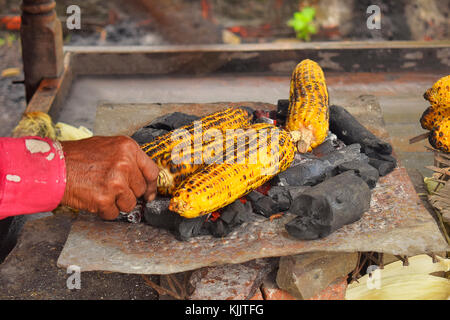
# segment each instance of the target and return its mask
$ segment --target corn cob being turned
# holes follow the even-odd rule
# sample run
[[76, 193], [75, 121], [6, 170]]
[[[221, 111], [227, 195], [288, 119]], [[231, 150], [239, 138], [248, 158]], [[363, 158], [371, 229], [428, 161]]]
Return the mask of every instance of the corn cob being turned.
[[[235, 149], [235, 145], [247, 137], [248, 130], [239, 128], [237, 129], [232, 128], [222, 131], [215, 129], [210, 129], [203, 134], [203, 146], [200, 151], [202, 153], [196, 156], [196, 150], [190, 146], [183, 150], [177, 148], [158, 157], [155, 161], [160, 169], [157, 188], [160, 195], [172, 195], [178, 186], [189, 176], [205, 165], [211, 164], [215, 162], [223, 162], [232, 157], [232, 153]], [[250, 129], [257, 130], [270, 128], [271, 126], [267, 124], [255, 124]]]
[[[217, 131], [221, 134], [227, 129], [234, 129], [249, 126], [250, 116], [246, 110], [238, 108], [229, 108], [204, 117], [193, 123], [179, 128], [157, 138], [151, 142], [141, 146], [142, 150], [155, 161], [161, 171], [158, 178], [158, 193], [162, 195], [168, 195], [188, 176], [197, 170], [202, 163], [203, 148], [214, 140], [210, 139], [205, 139], [205, 134], [212, 131]], [[179, 156], [181, 151], [185, 151], [184, 157], [188, 156], [188, 158], [182, 158], [173, 159], [174, 156]]]
[[[183, 143], [193, 143], [196, 136], [195, 131], [199, 129], [203, 132], [207, 131], [209, 129], [217, 129], [219, 130], [240, 128], [248, 125], [249, 123], [250, 116], [246, 110], [239, 108], [227, 108], [227, 109], [211, 114], [202, 118], [201, 119], [190, 124], [179, 128], [165, 134], [148, 143], [141, 145], [141, 149], [150, 157], [155, 160], [160, 156], [168, 152], [171, 152], [174, 147], [180, 144], [180, 137], [181, 139], [186, 132], [191, 137], [191, 141], [183, 141]], [[196, 123], [198, 124], [198, 128], [196, 127]]]
[[439, 107], [440, 109], [450, 108], [450, 75], [449, 75], [442, 78], [435, 83], [432, 87], [425, 92], [424, 97], [427, 100], [431, 103], [433, 108]]
[[[257, 127], [253, 134], [248, 134], [249, 140], [242, 144], [237, 144], [233, 150], [226, 150], [227, 160], [221, 163], [215, 163], [205, 166], [185, 180], [176, 191], [170, 202], [169, 209], [187, 218], [192, 218], [213, 212], [229, 204], [267, 182], [275, 175], [287, 169], [293, 161], [296, 148], [295, 143], [299, 137], [295, 131], [291, 133], [268, 124], [264, 124], [264, 127]], [[249, 128], [255, 129], [255, 125]], [[241, 159], [240, 155], [245, 155]]]
[[448, 119], [442, 121], [434, 127], [429, 136], [429, 141], [432, 146], [437, 149], [448, 153], [450, 152], [450, 118], [446, 118]]

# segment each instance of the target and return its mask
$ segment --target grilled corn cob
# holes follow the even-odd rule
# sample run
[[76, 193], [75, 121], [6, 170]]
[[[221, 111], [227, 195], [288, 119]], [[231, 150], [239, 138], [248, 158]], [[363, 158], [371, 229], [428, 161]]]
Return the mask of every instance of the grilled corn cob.
[[450, 118], [450, 108], [428, 107], [424, 112], [421, 117], [420, 121], [422, 128], [427, 130], [431, 130], [442, 121]]
[[286, 129], [290, 131], [298, 130], [302, 133], [302, 137], [298, 144], [298, 148], [299, 152], [304, 153], [311, 150], [321, 144], [325, 139], [328, 133], [329, 127], [328, 93], [326, 84], [324, 74], [320, 66], [312, 60], [306, 59], [299, 63], [296, 67], [291, 78], [289, 105]]
[[[169, 209], [187, 218], [192, 218], [213, 212], [229, 204], [265, 183], [278, 173], [287, 169], [293, 161], [295, 152], [295, 143], [298, 139], [297, 132], [289, 133], [284, 130], [268, 124], [263, 124], [266, 126], [260, 129], [244, 144], [236, 146], [236, 151], [227, 150], [227, 154], [234, 156], [234, 164], [227, 161], [220, 163], [215, 163], [205, 166], [182, 182], [170, 202]], [[244, 153], [245, 159], [244, 163], [239, 163], [236, 158], [238, 153]]]
[[[167, 152], [156, 159], [156, 163], [160, 169], [158, 180], [158, 194], [163, 195], [173, 194], [177, 187], [189, 176], [205, 165], [217, 162], [224, 162], [232, 157], [237, 144], [245, 138], [249, 130], [241, 129], [231, 129], [226, 131], [224, 135], [222, 132], [211, 132], [215, 139], [208, 143], [204, 143], [201, 152], [200, 156], [196, 156], [194, 148], [187, 148], [190, 150], [184, 150], [189, 154], [183, 154], [181, 149], [179, 153], [175, 148], [172, 152]], [[256, 130], [271, 128], [269, 124], [256, 124], [249, 128]], [[182, 161], [185, 156], [189, 160]], [[210, 137], [205, 138], [208, 142]]]
[[432, 146], [437, 149], [446, 152], [450, 152], [450, 118], [446, 118], [448, 119], [442, 121], [434, 127], [429, 136], [429, 141]]
[[431, 103], [434, 108], [438, 106], [441, 108], [450, 108], [450, 75], [442, 78], [435, 83], [432, 88], [428, 89], [425, 93], [423, 97]]
[[[249, 124], [249, 115], [246, 110], [238, 108], [228, 108], [226, 109], [206, 116], [199, 120], [200, 121], [202, 133], [209, 129], [215, 128], [220, 130], [241, 128]], [[159, 137], [152, 141], [141, 146], [141, 149], [150, 157], [155, 160], [160, 156], [168, 152], [171, 152], [174, 147], [180, 144], [180, 142], [177, 136], [182, 137], [182, 132], [188, 132], [191, 137], [191, 141], [184, 141], [181, 143], [192, 143], [196, 135], [194, 131], [196, 128], [194, 123], [193, 123], [172, 131]]]

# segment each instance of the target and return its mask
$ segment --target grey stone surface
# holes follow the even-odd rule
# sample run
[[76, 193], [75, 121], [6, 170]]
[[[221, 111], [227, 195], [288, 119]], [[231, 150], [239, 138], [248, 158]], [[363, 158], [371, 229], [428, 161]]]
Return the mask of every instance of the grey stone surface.
[[258, 259], [241, 264], [231, 264], [214, 267], [203, 268], [195, 271], [191, 277], [191, 285], [195, 288], [189, 299], [192, 300], [239, 300], [250, 299], [255, 293], [262, 283], [264, 279], [276, 266], [277, 259]]
[[334, 281], [350, 273], [356, 266], [358, 255], [357, 253], [330, 253], [316, 252], [292, 256], [281, 257], [278, 271], [276, 281], [279, 287], [287, 291], [294, 296], [300, 299], [308, 299], [314, 296], [330, 285]]
[[[244, 224], [222, 239], [214, 239], [209, 236], [201, 236], [185, 242], [178, 241], [168, 232], [150, 226], [103, 222], [89, 216], [81, 216], [75, 223], [58, 261], [58, 265], [78, 264], [86, 270], [106, 270], [118, 272], [150, 274], [168, 274], [192, 270], [207, 266], [234, 263], [241, 263], [259, 258], [292, 255], [308, 252], [320, 251], [343, 252], [370, 251], [406, 255], [412, 255], [427, 252], [438, 252], [447, 250], [447, 245], [435, 221], [422, 205], [404, 168], [398, 168], [393, 173], [381, 178], [372, 194], [371, 209], [362, 216], [361, 220], [340, 229], [324, 239], [311, 241], [298, 241], [289, 236], [283, 226], [294, 217], [286, 213], [283, 218], [271, 221], [263, 220]], [[375, 134], [385, 140], [390, 136], [384, 128], [379, 104], [374, 96], [363, 96], [357, 99], [350, 99], [349, 111]], [[191, 104], [148, 104], [147, 108], [155, 108], [160, 112], [168, 113], [178, 111], [201, 115], [232, 105], [238, 106], [243, 104], [273, 111], [276, 105], [257, 103], [237, 103]], [[107, 110], [100, 116], [114, 121], [116, 107], [129, 117], [135, 119], [141, 118], [126, 111], [125, 105], [118, 104]], [[110, 126], [102, 127], [124, 133], [129, 124], [117, 122]], [[150, 111], [148, 111], [146, 122], [151, 121]], [[133, 111], [140, 111], [146, 107], [142, 105]]]

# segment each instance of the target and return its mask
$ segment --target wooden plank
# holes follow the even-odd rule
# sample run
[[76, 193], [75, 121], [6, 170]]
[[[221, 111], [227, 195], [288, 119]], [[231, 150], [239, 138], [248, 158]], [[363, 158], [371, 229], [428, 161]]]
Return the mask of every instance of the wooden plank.
[[57, 118], [59, 112], [71, 87], [74, 77], [72, 66], [71, 53], [66, 53], [64, 61], [64, 72], [59, 78], [49, 79], [43, 79], [40, 83], [38, 88], [26, 108], [25, 112], [33, 112], [38, 111], [48, 113], [54, 118]]
[[[352, 72], [394, 72], [446, 70], [450, 67], [450, 63], [447, 58], [450, 52], [450, 41], [426, 42], [398, 41], [394, 42], [337, 42], [252, 44], [238, 45], [187, 45], [165, 46], [91, 47], [68, 47], [64, 48], [75, 55], [75, 68], [78, 75], [161, 75], [227, 73], [253, 73], [290, 74], [298, 62], [306, 58], [314, 59], [327, 71]], [[427, 63], [422, 63], [425, 58]]]

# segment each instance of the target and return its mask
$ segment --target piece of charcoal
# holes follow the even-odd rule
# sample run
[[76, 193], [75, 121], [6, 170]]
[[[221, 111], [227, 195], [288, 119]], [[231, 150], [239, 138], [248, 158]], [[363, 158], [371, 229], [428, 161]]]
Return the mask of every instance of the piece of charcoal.
[[373, 158], [369, 158], [369, 164], [373, 167], [377, 169], [380, 176], [384, 176], [388, 174], [393, 171], [396, 167], [396, 162], [388, 161], [381, 160]]
[[337, 150], [340, 145], [335, 134], [329, 134], [329, 135], [322, 144], [321, 144], [312, 150], [312, 153], [317, 157], [323, 157]]
[[246, 195], [247, 200], [251, 201], [253, 203], [257, 201], [264, 196], [263, 194], [255, 190]]
[[209, 234], [209, 231], [205, 227], [205, 222], [207, 218], [207, 215], [203, 215], [195, 218], [186, 218], [179, 216], [180, 217], [176, 220], [174, 229], [172, 231], [176, 238], [182, 241], [186, 241], [193, 237]]
[[254, 213], [262, 215], [266, 217], [270, 217], [272, 215], [280, 212], [280, 208], [278, 203], [274, 201], [271, 197], [267, 196], [263, 196], [257, 201], [253, 203], [252, 204], [253, 209]]
[[311, 240], [325, 237], [343, 226], [354, 222], [360, 219], [363, 213], [370, 209], [371, 191], [366, 183], [352, 171], [347, 171], [329, 179], [321, 183], [295, 198], [288, 212], [299, 215], [284, 226], [289, 234], [296, 238], [303, 240]]
[[287, 118], [289, 110], [289, 99], [279, 99], [277, 103], [277, 117], [286, 118]]
[[230, 204], [221, 210], [219, 218], [215, 221], [208, 221], [208, 229], [213, 237], [223, 237], [227, 235], [231, 232], [238, 226], [245, 222], [250, 221], [251, 216], [253, 212], [251, 202], [242, 203], [239, 199]]
[[337, 150], [321, 158], [310, 160], [298, 165], [293, 165], [283, 172], [274, 177], [271, 181], [272, 185], [287, 186], [301, 186], [308, 185], [313, 186], [335, 175], [335, 170], [340, 164], [359, 159], [361, 156], [359, 144], [352, 144], [354, 145], [347, 146], [339, 150]]
[[186, 241], [193, 237], [201, 235], [208, 234], [208, 231], [204, 229], [204, 224], [207, 217], [206, 215], [190, 219], [182, 217], [176, 213], [170, 211], [168, 207], [170, 202], [170, 198], [157, 198], [151, 202], [147, 203], [144, 209], [144, 219], [146, 223], [155, 227], [169, 230], [179, 240]]
[[358, 176], [362, 179], [368, 184], [369, 188], [373, 189], [376, 185], [377, 181], [378, 181], [380, 176], [378, 170], [369, 164], [369, 159], [367, 156], [366, 159], [360, 160], [356, 160], [342, 164], [338, 166], [338, 172], [341, 173], [347, 171], [353, 170], [356, 174]]
[[169, 131], [161, 129], [149, 128], [143, 127], [135, 132], [131, 137], [133, 139], [139, 144], [141, 145], [152, 141], [157, 137], [162, 135], [168, 133]]
[[311, 188], [311, 186], [287, 186], [283, 188], [285, 188], [287, 189], [290, 195], [292, 200], [296, 198], [299, 195], [303, 193]]
[[279, 210], [280, 212], [287, 211], [290, 207], [292, 202], [292, 198], [290, 193], [287, 187], [277, 186], [273, 186], [268, 192], [268, 196], [278, 204]]
[[217, 238], [219, 238], [223, 237], [227, 235], [231, 232], [230, 228], [226, 225], [226, 223], [219, 219], [213, 222], [208, 222], [208, 227], [209, 233], [213, 236]]
[[189, 124], [201, 118], [197, 117], [199, 116], [191, 115], [179, 112], [174, 112], [169, 114], [164, 115], [157, 118], [152, 121], [144, 127], [150, 128], [159, 129], [170, 131]]
[[363, 152], [367, 154], [367, 150], [372, 150], [378, 153], [388, 155], [392, 153], [392, 146], [388, 143], [381, 140], [373, 134], [362, 125], [344, 108], [333, 104], [329, 109], [330, 111], [330, 130], [341, 140], [346, 144], [360, 143]]
[[144, 220], [146, 223], [155, 227], [170, 230], [174, 230], [174, 223], [177, 218], [177, 214], [169, 210], [170, 198], [161, 198], [157, 197], [157, 198], [150, 202], [146, 203], [143, 214]]

